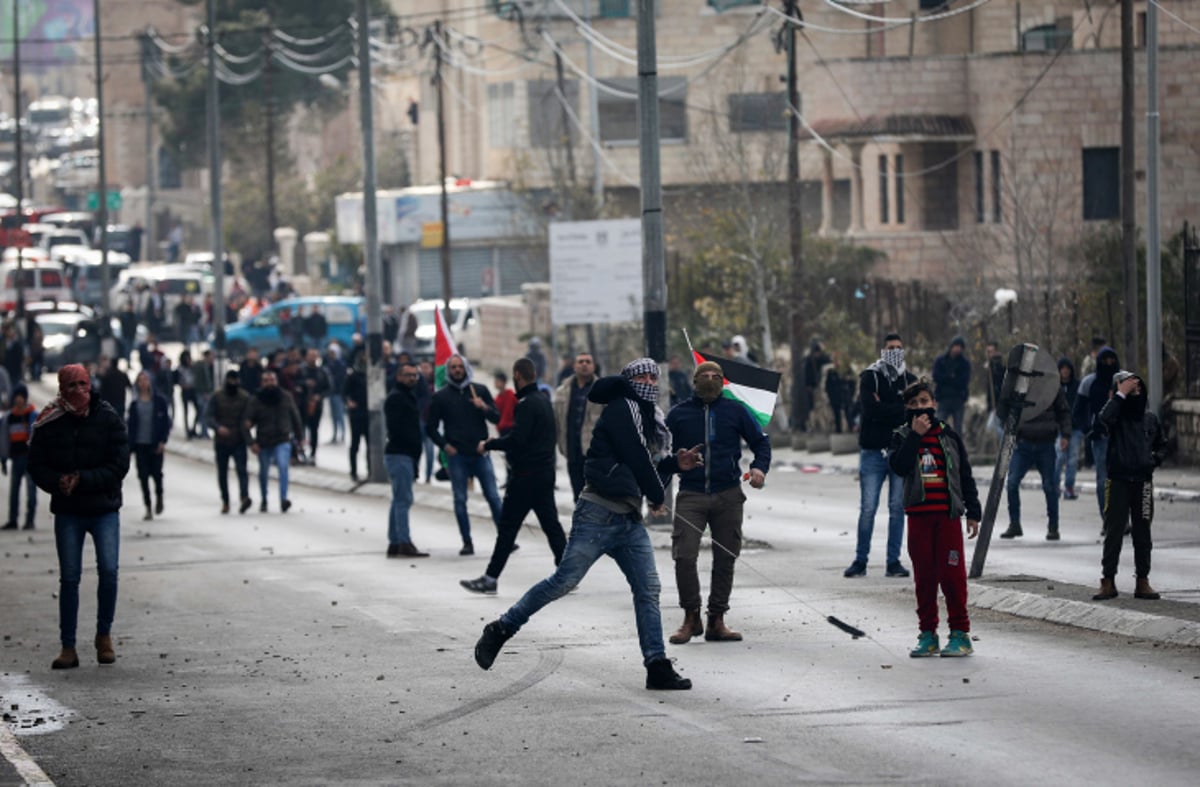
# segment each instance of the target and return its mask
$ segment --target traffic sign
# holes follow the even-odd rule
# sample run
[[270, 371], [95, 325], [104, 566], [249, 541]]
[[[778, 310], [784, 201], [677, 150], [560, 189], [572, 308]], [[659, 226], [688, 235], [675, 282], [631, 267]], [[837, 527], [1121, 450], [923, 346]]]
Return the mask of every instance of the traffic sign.
[[[123, 203], [120, 191], [107, 191], [107, 210], [115, 211], [120, 209]], [[86, 200], [86, 207], [88, 211], [97, 211], [99, 207], [98, 191], [92, 191], [87, 193]]]

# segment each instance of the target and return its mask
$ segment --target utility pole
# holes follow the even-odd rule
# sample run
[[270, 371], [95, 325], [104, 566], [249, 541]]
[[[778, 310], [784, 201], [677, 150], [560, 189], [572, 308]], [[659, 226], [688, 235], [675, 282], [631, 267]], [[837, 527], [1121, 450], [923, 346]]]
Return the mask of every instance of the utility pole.
[[661, 364], [666, 361], [666, 293], [661, 182], [655, 12], [657, 3], [653, 0], [638, 0], [637, 34], [639, 146], [642, 224], [644, 299], [644, 339], [647, 356]]
[[108, 317], [112, 314], [110, 300], [111, 276], [108, 259], [107, 238], [108, 217], [106, 163], [107, 154], [105, 141], [106, 122], [104, 118], [102, 51], [100, 0], [93, 0], [94, 26], [95, 90], [97, 103], [98, 129], [97, 141], [99, 149], [98, 166], [98, 217], [101, 258], [101, 302], [103, 315], [105, 319], [102, 325], [102, 334], [107, 334]]
[[556, 72], [556, 84], [559, 95], [560, 107], [560, 123], [562, 127], [563, 138], [567, 163], [567, 180], [573, 188], [576, 183], [576, 171], [570, 120], [567, 113], [564, 73], [561, 55], [555, 52]]
[[213, 259], [214, 289], [213, 297], [214, 349], [218, 376], [222, 373], [225, 347], [225, 327], [223, 225], [221, 195], [221, 169], [219, 83], [216, 60], [217, 28], [216, 0], [207, 0], [207, 22], [207, 138], [210, 184], [210, 228]]
[[155, 158], [155, 150], [153, 142], [153, 125], [152, 78], [149, 68], [149, 59], [151, 55], [151, 43], [148, 28], [141, 38], [142, 50], [142, 76], [144, 87], [144, 102], [145, 162], [147, 197], [146, 202], [143, 238], [145, 242], [145, 259], [150, 261], [154, 242], [157, 236], [154, 227], [154, 208], [156, 185]]
[[[20, 42], [21, 38], [19, 10], [21, 3], [17, 0], [13, 1], [13, 54], [14, 92], [15, 142], [15, 196], [17, 203], [17, 223], [21, 228], [24, 224], [23, 204], [25, 167], [23, 153], [22, 104]], [[20, 247], [17, 254], [16, 303], [16, 314], [19, 320], [25, 316], [24, 301], [23, 263], [24, 255]]]
[[[588, 93], [589, 99], [589, 122], [592, 141], [592, 158], [593, 168], [592, 185], [594, 208], [597, 215], [604, 202], [604, 189], [599, 127], [598, 90], [597, 86], [589, 81]], [[585, 38], [586, 67], [589, 78], [594, 78], [594, 67], [593, 46], [590, 38]], [[583, 0], [583, 19], [587, 25], [591, 27], [591, 0]]]
[[452, 324], [450, 306], [452, 294], [450, 236], [447, 184], [446, 139], [443, 73], [443, 53], [441, 49], [443, 38], [443, 26], [441, 20], [434, 22], [433, 35], [438, 39], [434, 42], [435, 70], [433, 80], [437, 90], [437, 134], [439, 153], [440, 195], [440, 211], [442, 227], [441, 246], [440, 250], [444, 314], [447, 324]]
[[267, 229], [271, 248], [275, 247], [274, 232], [278, 225], [275, 180], [275, 131], [273, 77], [273, 15], [268, 7], [269, 24], [264, 39], [264, 66], [263, 73], [266, 149], [266, 187]]
[[[804, 337], [803, 231], [802, 210], [802, 190], [800, 177], [799, 146], [800, 119], [797, 115], [800, 100], [797, 79], [796, 27], [792, 22], [785, 22], [786, 54], [787, 58], [788, 144], [787, 176], [788, 182], [788, 207], [790, 238], [790, 252], [792, 260], [790, 282], [792, 294], [790, 319], [791, 375], [791, 424], [793, 434], [798, 433], [805, 419], [804, 402], [801, 393], [804, 389], [804, 362], [801, 353]], [[784, 11], [790, 17], [800, 19], [800, 11], [795, 0], [784, 0]]]
[[1121, 201], [1122, 251], [1125, 291], [1124, 318], [1124, 347], [1122, 356], [1127, 368], [1136, 372], [1139, 368], [1139, 292], [1137, 276], [1135, 185], [1134, 62], [1134, 19], [1133, 0], [1121, 0]]
[[368, 0], [357, 0], [358, 56], [361, 126], [364, 160], [363, 208], [364, 212], [364, 251], [366, 266], [367, 345], [369, 362], [367, 374], [368, 397], [368, 479], [378, 483], [387, 481], [383, 450], [386, 439], [384, 417], [384, 400], [386, 393], [384, 360], [382, 356], [381, 265], [378, 238], [371, 58]]
[[1158, 10], [1156, 2], [1148, 2], [1146, 30], [1147, 36], [1147, 262], [1146, 271], [1147, 293], [1147, 358], [1148, 406], [1155, 414], [1159, 411], [1163, 394], [1162, 371], [1161, 260], [1160, 173], [1160, 127], [1158, 85]]

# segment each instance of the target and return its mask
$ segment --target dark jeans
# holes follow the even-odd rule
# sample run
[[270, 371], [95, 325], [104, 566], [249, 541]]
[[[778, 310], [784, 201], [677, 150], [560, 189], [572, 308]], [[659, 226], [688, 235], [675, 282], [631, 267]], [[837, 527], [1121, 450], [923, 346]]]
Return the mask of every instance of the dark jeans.
[[157, 451], [157, 444], [134, 444], [137, 471], [146, 508], [151, 508], [150, 480], [153, 479], [156, 496], [161, 499], [163, 494], [163, 458], [164, 454]]
[[[194, 388], [184, 388], [180, 387], [180, 399], [182, 404], [183, 414], [183, 424], [185, 431], [189, 437], [197, 434], [200, 420], [202, 413], [197, 395]], [[193, 413], [191, 421], [189, 420], [189, 408]]]
[[965, 401], [951, 400], [939, 403], [936, 414], [938, 419], [950, 423], [956, 432], [962, 435], [962, 426], [965, 410]]
[[1030, 468], [1036, 467], [1041, 477], [1043, 490], [1047, 507], [1048, 530], [1055, 533], [1058, 529], [1059, 513], [1057, 479], [1055, 475], [1056, 463], [1056, 442], [1037, 443], [1017, 441], [1010, 463], [1006, 488], [1010, 523], [1021, 524], [1020, 482]]
[[314, 416], [303, 419], [308, 435], [309, 460], [315, 464], [318, 442], [318, 435], [322, 412], [319, 408]]
[[55, 539], [60, 568], [60, 588], [59, 601], [61, 645], [65, 647], [75, 647], [84, 542], [86, 535], [91, 534], [96, 552], [98, 583], [97, 634], [109, 635], [115, 612], [118, 585], [119, 513], [112, 512], [97, 516], [82, 516], [59, 514], [55, 516]]
[[577, 502], [581, 493], [585, 483], [584, 472], [584, 460], [582, 456], [577, 459], [568, 459], [568, 471], [573, 495], [573, 499]]
[[709, 615], [723, 615], [728, 609], [734, 574], [734, 566], [742, 544], [743, 505], [746, 498], [739, 484], [717, 493], [711, 494], [681, 490], [675, 499], [675, 516], [672, 537], [672, 556], [675, 562], [675, 576], [681, 607], [686, 610], [699, 610], [701, 603], [701, 590], [697, 564], [703, 532], [707, 524], [712, 536], [712, 578], [707, 610]]
[[228, 475], [229, 458], [233, 459], [238, 482], [240, 495], [239, 499], [245, 499], [249, 497], [247, 457], [247, 448], [244, 442], [240, 442], [234, 445], [215, 444], [215, 452], [218, 483], [221, 497], [223, 503], [229, 504]]
[[28, 464], [28, 454], [11, 455], [10, 464], [10, 479], [9, 512], [8, 521], [14, 523], [18, 522], [19, 508], [19, 501], [22, 483], [27, 487], [27, 500], [26, 523], [31, 525], [34, 521], [36, 508], [36, 494], [37, 488], [32, 476], [27, 470]]
[[1104, 577], [1113, 578], [1117, 572], [1126, 524], [1132, 519], [1131, 537], [1134, 549], [1136, 577], [1147, 578], [1150, 572], [1152, 547], [1151, 528], [1154, 505], [1153, 485], [1151, 481], [1130, 481], [1110, 478], [1105, 483], [1105, 511], [1104, 515], [1105, 537], [1103, 546], [1102, 571]]
[[503, 571], [522, 524], [527, 514], [532, 510], [536, 515], [553, 553], [556, 567], [560, 562], [566, 545], [566, 536], [558, 518], [554, 493], [555, 469], [551, 469], [524, 474], [513, 473], [509, 476], [502, 504], [497, 538], [493, 552], [485, 573], [489, 578], [498, 579]]
[[358, 464], [358, 458], [360, 443], [366, 444], [368, 457], [368, 470], [369, 463], [368, 420], [364, 418], [350, 417], [350, 426], [349, 457], [350, 471], [353, 476], [357, 476]]

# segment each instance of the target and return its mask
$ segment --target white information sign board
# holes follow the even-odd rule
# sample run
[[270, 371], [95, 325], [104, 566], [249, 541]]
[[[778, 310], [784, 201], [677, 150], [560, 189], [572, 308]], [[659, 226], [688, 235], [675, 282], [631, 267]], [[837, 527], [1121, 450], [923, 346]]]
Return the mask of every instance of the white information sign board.
[[640, 321], [643, 317], [643, 289], [641, 221], [636, 219], [558, 222], [549, 224], [550, 279], [551, 283], [551, 317], [554, 325], [622, 323]]

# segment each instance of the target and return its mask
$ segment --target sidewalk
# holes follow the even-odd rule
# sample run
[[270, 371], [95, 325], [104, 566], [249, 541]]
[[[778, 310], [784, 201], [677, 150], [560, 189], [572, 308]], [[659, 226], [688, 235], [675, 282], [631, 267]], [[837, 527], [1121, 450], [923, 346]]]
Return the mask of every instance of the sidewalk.
[[[1102, 603], [1089, 601], [1093, 588], [1026, 574], [988, 577], [969, 582], [971, 606], [1074, 627], [1178, 645], [1200, 647], [1200, 603], [1163, 599], [1149, 606], [1126, 593], [1116, 599]], [[356, 483], [349, 478], [344, 445], [334, 452], [321, 445], [321, 467], [295, 466], [289, 472], [290, 483], [342, 494], [359, 494], [390, 500], [389, 483]], [[803, 474], [856, 474], [858, 455], [800, 451], [789, 448], [774, 448], [773, 466], [786, 465]], [[1157, 497], [1182, 504], [1200, 502], [1200, 470], [1174, 467], [1156, 471]], [[166, 449], [170, 454], [205, 463], [213, 463], [213, 450], [210, 440], [187, 440], [177, 423]], [[414, 505], [445, 511], [453, 506], [449, 483], [414, 484]], [[569, 524], [574, 506], [569, 486], [563, 482], [556, 491], [560, 519]], [[480, 495], [471, 495], [467, 501], [471, 516], [487, 519], [491, 513]], [[656, 549], [670, 549], [670, 530], [651, 526], [650, 533]], [[990, 486], [994, 466], [982, 463], [973, 467], [980, 487]], [[1173, 548], [1200, 565], [1200, 537], [1194, 542]], [[30, 385], [35, 401], [42, 403], [53, 397], [53, 390], [43, 383]], [[1095, 482], [1082, 480], [1092, 473], [1081, 474], [1080, 496], [1094, 494]], [[1041, 489], [1036, 474], [1022, 488]], [[496, 462], [498, 481], [503, 484], [504, 462]], [[565, 481], [565, 467], [558, 476]]]

